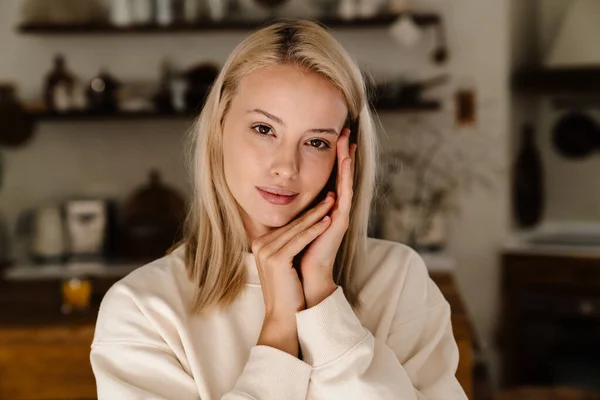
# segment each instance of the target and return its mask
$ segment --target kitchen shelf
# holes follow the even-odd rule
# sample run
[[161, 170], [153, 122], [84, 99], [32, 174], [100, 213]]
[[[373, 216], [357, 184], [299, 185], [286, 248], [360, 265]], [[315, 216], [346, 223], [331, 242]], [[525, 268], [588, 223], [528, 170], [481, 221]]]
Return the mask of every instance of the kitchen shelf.
[[520, 70], [515, 73], [512, 78], [512, 84], [515, 89], [519, 91], [543, 95], [600, 95], [600, 67], [582, 67], [580, 68], [536, 68]]
[[600, 93], [596, 95], [584, 96], [579, 96], [575, 97], [571, 96], [567, 97], [560, 97], [553, 99], [552, 104], [555, 109], [600, 109]]
[[[17, 27], [18, 33], [29, 35], [58, 35], [81, 34], [164, 34], [187, 33], [196, 33], [212, 31], [245, 31], [263, 27], [274, 20], [267, 20], [229, 19], [218, 22], [204, 20], [193, 24], [183, 23], [178, 23], [166, 26], [162, 26], [155, 24], [149, 24], [121, 27], [106, 23], [62, 24], [38, 23], [23, 23]], [[331, 28], [372, 28], [389, 26], [403, 14], [384, 14], [369, 18], [359, 18], [348, 20], [335, 17], [326, 17], [318, 19], [319, 22]], [[411, 13], [414, 22], [419, 26], [438, 25], [441, 19], [439, 15], [431, 13]]]
[[[27, 115], [36, 122], [54, 121], [58, 122], [79, 121], [128, 120], [171, 119], [175, 120], [180, 119], [187, 119], [191, 120], [197, 116], [197, 113], [164, 113], [153, 111], [121, 111], [114, 113], [99, 113], [83, 111], [77, 111], [61, 113], [43, 109], [38, 106], [32, 107], [25, 104], [24, 108]], [[441, 103], [438, 101], [428, 100], [413, 104], [385, 105], [377, 106], [376, 110], [380, 112], [394, 112], [401, 113], [424, 112], [431, 112], [441, 110]]]
[[83, 111], [71, 111], [62, 113], [45, 110], [25, 110], [28, 116], [35, 121], [91, 121], [114, 120], [132, 121], [139, 120], [162, 119], [192, 119], [196, 116], [191, 113], [183, 113], [175, 112], [169, 113], [150, 111], [121, 111], [114, 113], [103, 113]]

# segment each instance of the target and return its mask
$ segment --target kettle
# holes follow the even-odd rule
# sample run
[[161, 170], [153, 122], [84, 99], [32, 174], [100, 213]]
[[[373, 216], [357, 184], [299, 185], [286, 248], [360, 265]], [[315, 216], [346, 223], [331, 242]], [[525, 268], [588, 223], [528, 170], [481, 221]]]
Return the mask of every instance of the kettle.
[[66, 259], [68, 252], [68, 238], [66, 232], [62, 207], [60, 205], [50, 204], [41, 207], [33, 211], [31, 222], [31, 236], [29, 246], [29, 250], [30, 256], [35, 263], [63, 263]]

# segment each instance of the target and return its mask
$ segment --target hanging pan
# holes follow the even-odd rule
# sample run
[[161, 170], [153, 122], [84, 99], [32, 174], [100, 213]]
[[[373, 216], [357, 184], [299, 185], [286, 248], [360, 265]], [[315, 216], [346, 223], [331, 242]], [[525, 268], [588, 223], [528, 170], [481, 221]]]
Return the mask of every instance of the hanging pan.
[[573, 111], [562, 116], [556, 124], [553, 131], [553, 144], [558, 153], [567, 158], [572, 159], [581, 159], [590, 155], [600, 147], [600, 128], [592, 117], [581, 112]]

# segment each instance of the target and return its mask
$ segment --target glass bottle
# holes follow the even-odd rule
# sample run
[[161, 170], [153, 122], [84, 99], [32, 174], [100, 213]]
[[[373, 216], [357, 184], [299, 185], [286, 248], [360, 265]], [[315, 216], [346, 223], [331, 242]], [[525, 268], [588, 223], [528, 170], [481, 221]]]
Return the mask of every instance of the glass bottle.
[[544, 206], [544, 183], [542, 163], [540, 153], [535, 143], [535, 133], [534, 128], [530, 123], [523, 127], [523, 133], [520, 146], [513, 169], [513, 183], [512, 199], [513, 211], [516, 222], [519, 227], [526, 228], [532, 227], [538, 224], [542, 217]]
[[44, 87], [44, 97], [46, 105], [50, 110], [59, 111], [67, 111], [71, 106], [71, 97], [73, 93], [73, 89], [75, 82], [74, 76], [67, 70], [64, 56], [59, 54], [55, 56], [53, 69], [46, 76]]

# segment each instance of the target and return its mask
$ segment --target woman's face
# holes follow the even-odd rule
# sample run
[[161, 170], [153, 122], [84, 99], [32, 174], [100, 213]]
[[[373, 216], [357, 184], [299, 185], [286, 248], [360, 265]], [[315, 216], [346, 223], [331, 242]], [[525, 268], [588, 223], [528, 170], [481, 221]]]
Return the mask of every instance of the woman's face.
[[[336, 143], [347, 116], [347, 108], [341, 93], [328, 81], [319, 75], [302, 71], [296, 67], [287, 65], [277, 65], [256, 70], [242, 79], [223, 122], [223, 142], [224, 170], [227, 184], [237, 202], [250, 241], [275, 228], [285, 225], [306, 208], [317, 196], [327, 183], [336, 160]], [[289, 197], [268, 195], [267, 191], [277, 191], [278, 188], [297, 195]]]

